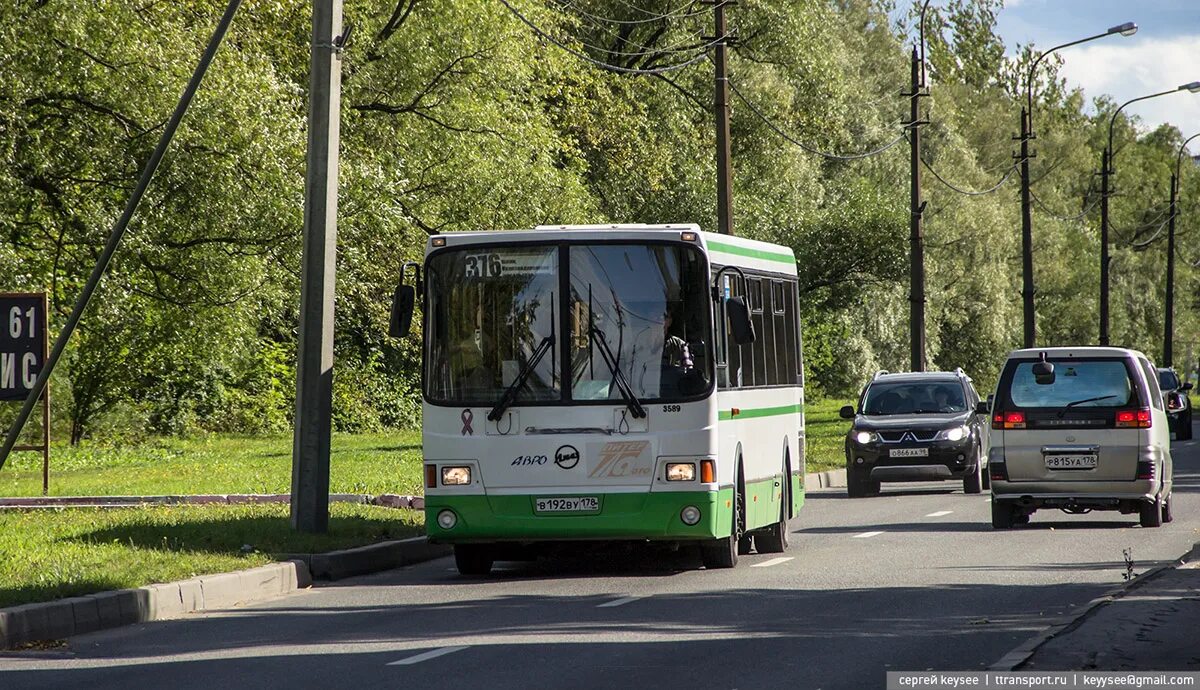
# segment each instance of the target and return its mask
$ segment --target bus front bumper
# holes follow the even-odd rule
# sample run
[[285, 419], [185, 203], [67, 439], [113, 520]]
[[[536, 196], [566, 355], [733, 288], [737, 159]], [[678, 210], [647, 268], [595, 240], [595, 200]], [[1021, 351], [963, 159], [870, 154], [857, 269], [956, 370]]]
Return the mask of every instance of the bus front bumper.
[[[732, 487], [718, 491], [614, 493], [587, 493], [599, 499], [599, 510], [592, 512], [537, 512], [534, 507], [540, 498], [572, 496], [550, 492], [516, 495], [428, 495], [425, 502], [426, 532], [431, 543], [527, 542], [538, 541], [605, 540], [646, 540], [669, 541], [702, 540], [728, 536], [730, 532], [733, 494]], [[693, 526], [684, 523], [683, 514], [688, 506], [699, 510], [699, 519]], [[444, 528], [446, 510], [453, 514], [453, 526]]]

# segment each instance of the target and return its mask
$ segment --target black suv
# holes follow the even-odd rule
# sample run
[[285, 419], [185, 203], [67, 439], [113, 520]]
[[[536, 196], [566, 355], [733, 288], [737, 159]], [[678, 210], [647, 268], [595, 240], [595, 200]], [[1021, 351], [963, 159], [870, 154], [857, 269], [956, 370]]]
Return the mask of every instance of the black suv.
[[1158, 368], [1159, 383], [1167, 408], [1169, 425], [1176, 435], [1176, 440], [1190, 440], [1192, 436], [1192, 407], [1187, 393], [1194, 387], [1190, 382], [1182, 383], [1174, 368]]
[[892, 374], [882, 371], [877, 373], [861, 394], [857, 411], [849, 405], [841, 409], [842, 418], [855, 420], [845, 442], [848, 493], [850, 497], [878, 495], [881, 482], [962, 479], [964, 493], [978, 494], [990, 484], [986, 468], [987, 426], [986, 414], [979, 414], [980, 400], [968, 376], [959, 369], [953, 372], [927, 372]]

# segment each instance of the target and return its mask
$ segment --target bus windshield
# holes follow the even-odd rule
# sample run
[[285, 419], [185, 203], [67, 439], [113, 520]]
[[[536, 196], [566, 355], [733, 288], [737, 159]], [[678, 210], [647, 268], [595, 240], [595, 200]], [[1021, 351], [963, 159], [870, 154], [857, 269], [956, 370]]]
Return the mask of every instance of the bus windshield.
[[570, 272], [567, 320], [571, 341], [571, 395], [573, 400], [622, 400], [622, 376], [640, 401], [684, 398], [707, 392], [711, 381], [711, 321], [707, 285], [707, 269], [698, 250], [679, 245], [601, 244], [571, 246], [569, 254]]
[[[544, 403], [572, 400], [636, 404], [693, 397], [711, 390], [711, 310], [707, 287], [707, 266], [698, 247], [673, 244], [570, 244], [566, 246], [525, 244], [445, 250], [430, 257], [427, 270], [426, 394], [431, 403], [495, 406], [526, 368], [528, 372], [510, 397], [513, 404]], [[566, 260], [566, 295], [561, 294], [560, 260]]]

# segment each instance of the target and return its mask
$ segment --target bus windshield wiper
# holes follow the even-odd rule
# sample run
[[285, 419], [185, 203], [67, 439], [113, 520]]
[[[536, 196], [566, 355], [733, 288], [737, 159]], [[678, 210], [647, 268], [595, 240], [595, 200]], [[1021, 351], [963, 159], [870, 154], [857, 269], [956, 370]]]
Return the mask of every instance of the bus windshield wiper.
[[505, 390], [500, 399], [487, 415], [487, 419], [491, 421], [498, 421], [506, 409], [513, 403], [518, 392], [524, 385], [529, 377], [545, 354], [551, 350], [555, 342], [555, 338], [552, 334], [544, 337], [511, 384]]
[[588, 336], [591, 342], [598, 345], [603, 359], [627, 405], [635, 418], [646, 418], [646, 412], [644, 407], [633, 392], [631, 387], [620, 369], [615, 356], [611, 350], [603, 333], [595, 328], [589, 312]]

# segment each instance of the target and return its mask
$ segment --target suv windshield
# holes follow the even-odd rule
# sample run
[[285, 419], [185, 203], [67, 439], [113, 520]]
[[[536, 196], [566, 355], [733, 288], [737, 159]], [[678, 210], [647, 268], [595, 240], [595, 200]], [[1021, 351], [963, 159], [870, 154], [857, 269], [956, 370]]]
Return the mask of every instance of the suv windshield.
[[1160, 388], [1164, 391], [1169, 391], [1177, 389], [1180, 385], [1179, 380], [1175, 372], [1170, 369], [1158, 369], [1158, 376]]
[[1009, 395], [1013, 405], [1025, 408], [1102, 407], [1120, 407], [1130, 404], [1134, 389], [1125, 361], [1121, 359], [1093, 360], [1072, 359], [1063, 361], [1048, 360], [1055, 366], [1053, 384], [1037, 384], [1032, 370], [1035, 362], [1029, 361], [1017, 363], [1012, 374]]
[[956, 413], [966, 411], [966, 403], [962, 385], [957, 381], [933, 381], [875, 382], [868, 387], [862, 407], [864, 415], [887, 415], [933, 413]]

